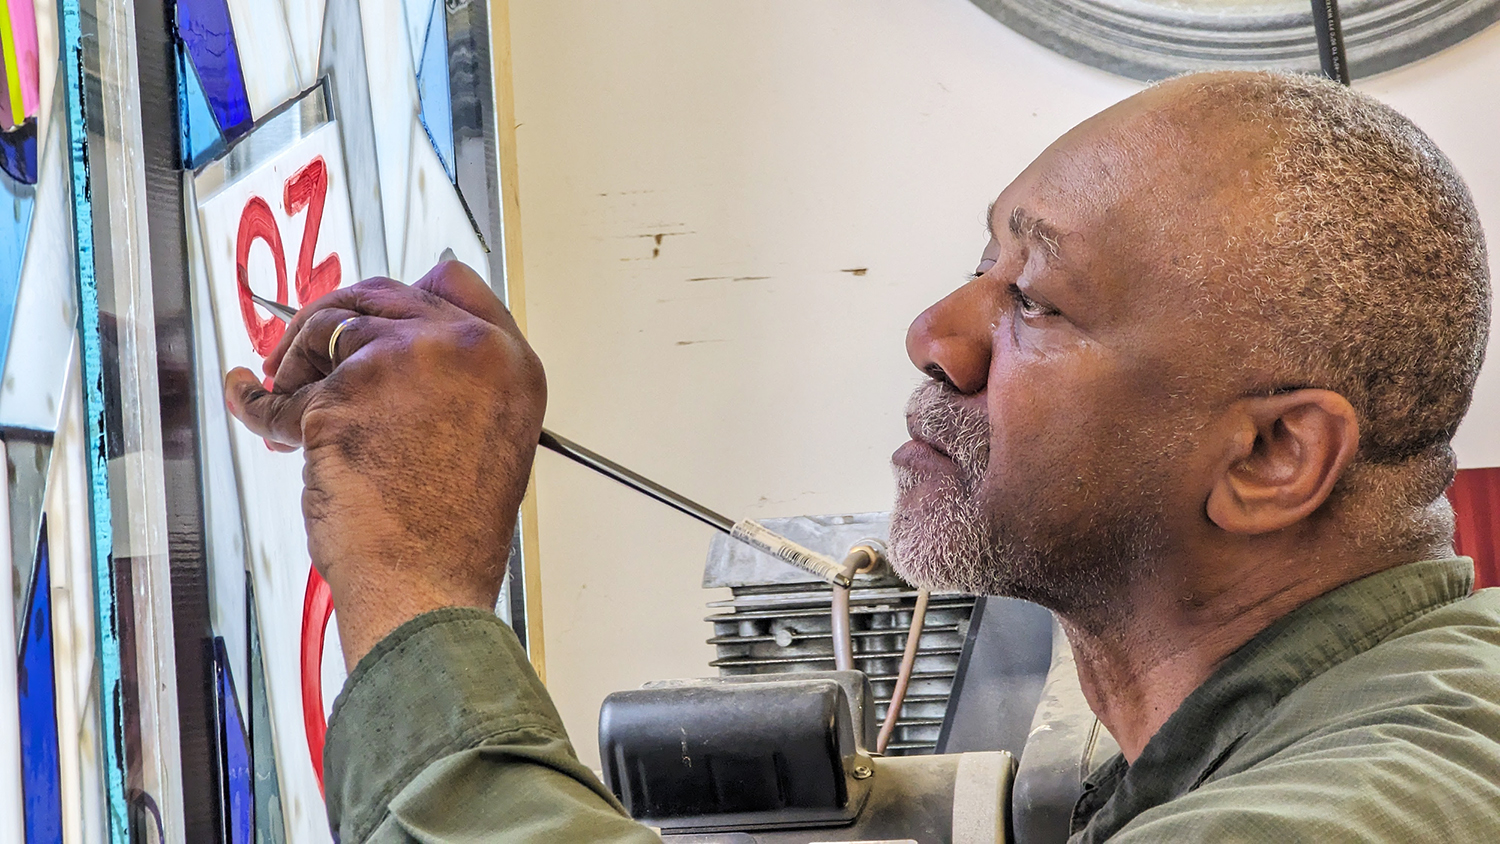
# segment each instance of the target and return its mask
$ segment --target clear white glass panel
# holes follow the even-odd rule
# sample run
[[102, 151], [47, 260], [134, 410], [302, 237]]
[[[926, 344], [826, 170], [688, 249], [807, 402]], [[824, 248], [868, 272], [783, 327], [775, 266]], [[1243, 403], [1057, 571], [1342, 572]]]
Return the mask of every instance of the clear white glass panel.
[[[14, 614], [14, 602], [9, 598], [15, 590], [9, 519], [9, 489], [7, 484], [0, 484], [0, 841], [22, 841], [22, 801], [20, 774], [20, 746], [16, 655], [18, 651]], [[5, 464], [5, 444], [0, 440], [0, 466]]]
[[[249, 712], [248, 682], [238, 678], [249, 678], [245, 581], [246, 555], [237, 481], [230, 441], [230, 418], [225, 407], [221, 374], [228, 370], [220, 362], [218, 336], [196, 213], [187, 213], [185, 224], [198, 385], [199, 439], [210, 603], [208, 612], [213, 633], [223, 637], [242, 712]], [[197, 204], [190, 180], [184, 186], [184, 209], [195, 209]]]
[[103, 817], [104, 796], [99, 774], [102, 761], [99, 745], [97, 694], [93, 680], [95, 652], [94, 582], [89, 489], [81, 391], [76, 358], [69, 364], [63, 410], [55, 441], [46, 501], [52, 586], [53, 634], [64, 843], [106, 841]]
[[414, 67], [403, 5], [397, 0], [361, 0], [360, 6], [371, 106], [373, 131], [377, 156], [389, 268], [393, 272], [405, 266], [402, 253], [406, 223], [408, 185], [414, 125], [418, 124], [418, 100]]
[[391, 0], [391, 5], [400, 5], [410, 54], [414, 56], [422, 56], [426, 36], [433, 9], [443, 5], [435, 0]]
[[302, 88], [310, 87], [316, 80], [326, 0], [282, 0], [294, 59]]
[[419, 123], [411, 127], [411, 148], [406, 236], [399, 280], [410, 283], [416, 281], [436, 264], [445, 249], [452, 249], [455, 257], [471, 267], [489, 281], [488, 257], [476, 233], [453, 184], [448, 181], [445, 169]]

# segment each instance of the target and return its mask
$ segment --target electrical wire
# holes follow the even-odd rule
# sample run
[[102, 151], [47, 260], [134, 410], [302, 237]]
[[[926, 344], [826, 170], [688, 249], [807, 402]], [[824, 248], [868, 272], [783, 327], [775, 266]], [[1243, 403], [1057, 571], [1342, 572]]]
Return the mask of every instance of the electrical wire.
[[[831, 629], [836, 671], [854, 670], [852, 647], [850, 592], [851, 586], [837, 583], [832, 585], [831, 620]], [[848, 553], [843, 562], [842, 574], [851, 582], [857, 571], [873, 564], [873, 556], [865, 546], [857, 546]]]
[[929, 589], [920, 589], [918, 593], [900, 667], [886, 715], [876, 742], [876, 752], [884, 754], [901, 712], [913, 672], [930, 596]]

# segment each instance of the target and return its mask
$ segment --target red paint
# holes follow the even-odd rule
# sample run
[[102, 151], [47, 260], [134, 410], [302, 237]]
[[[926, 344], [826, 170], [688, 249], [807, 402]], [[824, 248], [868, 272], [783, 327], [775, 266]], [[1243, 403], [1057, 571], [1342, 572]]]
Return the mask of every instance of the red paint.
[[301, 630], [301, 679], [304, 726], [310, 757], [319, 785], [321, 794], [323, 787], [323, 754], [327, 726], [323, 706], [323, 693], [321, 681], [321, 669], [326, 631], [333, 609], [330, 587], [315, 569], [310, 568], [304, 600]]
[[328, 170], [323, 157], [317, 156], [285, 182], [284, 207], [287, 215], [295, 215], [306, 207], [307, 217], [299, 251], [295, 277], [295, 285], [299, 304], [305, 306], [338, 287], [341, 279], [341, 264], [337, 254], [331, 254], [316, 266], [312, 264], [328, 188]]
[[[305, 306], [337, 288], [341, 282], [341, 263], [337, 253], [331, 254], [314, 267], [313, 263], [329, 184], [329, 174], [325, 160], [318, 155], [284, 182], [283, 207], [287, 215], [292, 216], [306, 210], [307, 216], [299, 248], [295, 273], [295, 287], [298, 305]], [[275, 301], [289, 305], [285, 248], [271, 206], [259, 196], [252, 196], [242, 210], [236, 244], [236, 268], [240, 309], [252, 348], [264, 358], [273, 350], [285, 332], [285, 324], [273, 317], [261, 317], [250, 297], [248, 274], [248, 260], [251, 248], [257, 240], [264, 241], [271, 251], [277, 279]]]
[[1480, 588], [1500, 586], [1500, 467], [1460, 470], [1448, 492], [1448, 496], [1454, 507], [1456, 519], [1455, 546], [1458, 553], [1473, 558], [1475, 564], [1476, 586]]
[[248, 259], [252, 245], [257, 240], [264, 241], [271, 251], [277, 277], [276, 302], [286, 304], [288, 296], [284, 249], [272, 209], [265, 200], [253, 195], [247, 202], [240, 218], [236, 247], [236, 269], [240, 310], [252, 348], [264, 358], [277, 346], [285, 330], [285, 324], [273, 317], [261, 317], [250, 297], [251, 292], [248, 279]]

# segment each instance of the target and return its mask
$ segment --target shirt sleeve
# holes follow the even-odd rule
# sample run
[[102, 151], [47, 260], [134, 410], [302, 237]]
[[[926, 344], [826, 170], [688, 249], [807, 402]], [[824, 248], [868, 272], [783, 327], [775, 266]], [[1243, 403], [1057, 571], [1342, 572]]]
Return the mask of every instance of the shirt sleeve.
[[421, 615], [392, 632], [361, 660], [348, 680], [330, 718], [324, 754], [325, 792], [330, 827], [341, 844], [369, 842], [527, 842], [532, 841], [661, 842], [652, 831], [628, 818], [609, 790], [577, 759], [555, 709], [510, 628], [492, 614], [477, 609], [449, 608]]

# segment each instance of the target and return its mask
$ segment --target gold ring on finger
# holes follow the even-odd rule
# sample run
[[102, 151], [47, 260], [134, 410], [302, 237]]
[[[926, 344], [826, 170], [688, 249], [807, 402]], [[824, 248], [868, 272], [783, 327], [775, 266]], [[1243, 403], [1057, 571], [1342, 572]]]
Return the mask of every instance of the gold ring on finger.
[[344, 330], [353, 322], [357, 319], [357, 316], [351, 316], [343, 320], [335, 327], [330, 335], [328, 346], [328, 355], [331, 365], [336, 367], [338, 365], [337, 350], [337, 344], [340, 337]]

